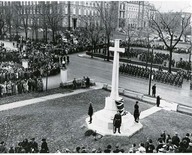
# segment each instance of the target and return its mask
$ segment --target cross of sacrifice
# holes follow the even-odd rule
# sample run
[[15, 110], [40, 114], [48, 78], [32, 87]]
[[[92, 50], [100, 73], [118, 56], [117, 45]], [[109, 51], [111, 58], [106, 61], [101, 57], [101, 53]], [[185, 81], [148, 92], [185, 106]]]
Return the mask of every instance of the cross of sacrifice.
[[114, 51], [113, 64], [112, 79], [112, 85], [110, 97], [115, 100], [119, 100], [120, 97], [119, 96], [118, 90], [119, 86], [119, 54], [120, 52], [123, 53], [125, 52], [125, 48], [120, 48], [119, 45], [119, 40], [121, 39], [115, 39], [115, 47], [109, 47], [109, 51]]

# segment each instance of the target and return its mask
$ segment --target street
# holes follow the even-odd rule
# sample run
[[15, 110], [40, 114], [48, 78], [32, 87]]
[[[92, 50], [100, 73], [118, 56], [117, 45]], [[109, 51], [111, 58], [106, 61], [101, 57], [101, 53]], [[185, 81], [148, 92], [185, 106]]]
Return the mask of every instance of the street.
[[[93, 79], [97, 82], [106, 83], [111, 85], [112, 71], [112, 62], [109, 62], [101, 60], [82, 57], [79, 57], [78, 54], [72, 54], [74, 55], [70, 55], [70, 63], [68, 66], [68, 80], [72, 80], [74, 78], [81, 78], [84, 76], [88, 76], [92, 79]], [[174, 102], [185, 105], [192, 106], [191, 97], [192, 99], [192, 91], [190, 91], [189, 86], [189, 82], [184, 81], [183, 86], [182, 88], [161, 83], [156, 83], [157, 87], [157, 95], [160, 95], [161, 98]], [[126, 89], [138, 92], [145, 94], [148, 94], [148, 89], [149, 81], [144, 79], [129, 76], [120, 74], [120, 82], [119, 86]], [[151, 84], [154, 84], [153, 80]]]

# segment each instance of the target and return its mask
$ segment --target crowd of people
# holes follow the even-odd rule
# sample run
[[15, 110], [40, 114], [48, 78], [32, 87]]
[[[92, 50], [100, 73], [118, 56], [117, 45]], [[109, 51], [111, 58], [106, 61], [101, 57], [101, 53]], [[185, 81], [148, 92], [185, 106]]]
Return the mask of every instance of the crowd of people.
[[[131, 147], [127, 148], [127, 146], [121, 146], [120, 142], [115, 145], [114, 146], [109, 143], [105, 147], [91, 148], [92, 147], [87, 148], [84, 146], [77, 146], [76, 148], [72, 149], [66, 148], [61, 151], [62, 150], [57, 150], [56, 153], [192, 153], [192, 134], [186, 133], [185, 137], [180, 137], [178, 133], [176, 132], [172, 135], [163, 131], [160, 135], [160, 136], [155, 139], [147, 138], [146, 141], [140, 142], [139, 144], [135, 143], [132, 144]], [[23, 141], [18, 142], [16, 146], [7, 146], [6, 142], [2, 141], [0, 144], [0, 153], [47, 153], [51, 152], [49, 149], [46, 139], [44, 137], [41, 141], [41, 145], [40, 145], [36, 142], [35, 138], [33, 138], [29, 140], [28, 139], [24, 139]]]
[[[69, 57], [66, 53], [66, 51], [56, 48], [54, 48], [52, 44], [49, 44], [34, 42], [28, 40], [25, 44], [23, 43], [13, 43], [14, 50], [5, 48], [3, 43], [0, 44], [0, 96], [2, 97], [16, 94], [25, 93], [33, 91], [43, 91], [43, 85], [42, 78], [45, 77], [60, 74], [60, 67], [69, 63]], [[26, 61], [27, 66], [23, 66], [23, 61]]]
[[[159, 70], [152, 70], [152, 79], [155, 81], [168, 84], [177, 86], [181, 87], [183, 83], [184, 76], [182, 74], [176, 73], [175, 74], [161, 71]], [[128, 74], [132, 76], [143, 78], [144, 78], [148, 79], [151, 72], [149, 68], [146, 68], [132, 65], [128, 64], [121, 64], [119, 68], [120, 73], [124, 74]]]
[[16, 143], [18, 144], [14, 147], [15, 146], [10, 146], [10, 148], [7, 148], [6, 144], [3, 140], [0, 144], [0, 153], [49, 153], [49, 149], [45, 138], [42, 139], [41, 145], [39, 148], [37, 141], [36, 143], [35, 138], [33, 138], [29, 140], [28, 139], [24, 139], [23, 141]]
[[91, 148], [87, 149], [86, 147], [81, 147], [79, 146], [72, 150], [66, 148], [64, 153], [192, 153], [192, 134], [187, 133], [186, 136], [182, 137], [182, 138], [178, 136], [178, 133], [174, 133], [176, 134], [172, 136], [164, 131], [164, 132], [159, 135], [161, 136], [156, 139], [152, 140], [151, 138], [147, 138], [146, 141], [147, 142], [140, 142], [139, 144], [133, 143], [131, 147], [127, 149], [126, 146], [121, 147], [120, 143], [118, 143], [114, 146], [113, 146], [110, 144], [106, 145], [106, 147], [100, 148], [102, 147], [96, 148]]

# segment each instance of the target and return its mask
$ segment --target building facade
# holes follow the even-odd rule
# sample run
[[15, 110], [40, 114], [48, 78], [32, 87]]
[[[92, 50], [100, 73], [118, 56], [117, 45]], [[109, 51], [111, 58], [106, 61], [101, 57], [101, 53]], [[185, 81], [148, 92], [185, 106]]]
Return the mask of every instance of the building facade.
[[155, 13], [155, 8], [153, 5], [146, 1], [119, 1], [119, 7], [118, 14], [119, 12], [118, 21], [118, 28], [130, 27], [131, 28], [137, 28], [139, 29], [147, 27], [149, 24], [149, 17], [153, 14]]

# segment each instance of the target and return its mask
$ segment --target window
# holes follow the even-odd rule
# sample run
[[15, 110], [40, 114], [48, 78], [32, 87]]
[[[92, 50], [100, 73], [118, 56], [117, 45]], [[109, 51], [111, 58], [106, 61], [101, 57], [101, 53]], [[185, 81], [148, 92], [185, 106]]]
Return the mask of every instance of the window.
[[79, 15], [81, 15], [81, 9], [79, 7]]
[[68, 9], [69, 8], [65, 7], [65, 14], [68, 14]]
[[76, 11], [75, 8], [74, 6], [73, 11], [74, 16], [76, 12], [74, 11]]

